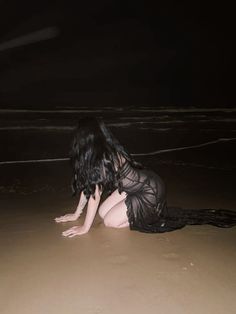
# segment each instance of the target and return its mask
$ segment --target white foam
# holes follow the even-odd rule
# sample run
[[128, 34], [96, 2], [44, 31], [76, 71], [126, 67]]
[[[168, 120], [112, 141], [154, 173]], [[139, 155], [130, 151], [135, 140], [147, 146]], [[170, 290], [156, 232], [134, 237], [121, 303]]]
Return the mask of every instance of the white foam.
[[55, 131], [70, 131], [75, 129], [75, 127], [73, 126], [3, 126], [5, 127], [0, 127], [0, 130], [18, 131], [21, 130], [38, 130]]
[[69, 109], [57, 110], [59, 109], [53, 110], [47, 110], [29, 109], [0, 109], [0, 113], [34, 113], [32, 114], [39, 113], [52, 113], [56, 114], [61, 113], [88, 113], [101, 112], [105, 111], [102, 109]]
[[164, 132], [172, 130], [172, 128], [154, 128], [142, 127], [139, 129], [144, 130], [153, 131]]
[[[0, 130], [4, 131], [8, 130], [11, 131], [30, 130], [37, 130], [58, 131], [70, 131], [75, 129], [75, 126], [67, 126], [61, 125], [63, 126], [57, 125], [58, 126], [48, 125], [43, 126], [31, 125], [20, 125], [22, 126], [16, 125], [18, 126], [0, 126]], [[150, 122], [145, 121], [125, 122], [121, 122], [107, 123], [107, 126], [111, 127], [122, 128], [126, 128], [134, 125], [139, 127], [140, 128], [139, 126], [148, 125], [146, 124], [155, 125], [177, 123], [185, 123], [185, 121], [178, 120], [175, 120], [171, 121], [164, 121], [160, 122], [156, 121]], [[152, 129], [151, 127], [149, 128], [148, 127], [145, 129]]]
[[67, 109], [51, 109], [47, 110], [41, 109], [0, 109], [0, 113], [52, 113], [56, 114], [61, 113], [83, 113], [81, 112], [91, 113], [109, 111], [123, 111], [127, 113], [134, 112], [146, 112], [167, 113], [200, 113], [205, 112], [203, 113], [212, 112], [223, 112], [227, 113], [236, 112], [236, 108], [196, 108], [198, 107], [190, 108], [169, 108], [161, 107], [157, 108], [149, 107], [140, 107], [136, 108], [124, 107], [98, 107], [93, 107], [89, 106], [87, 107], [81, 107], [78, 109]]
[[123, 122], [119, 123], [120, 122], [116, 123], [107, 123], [106, 125], [110, 127], [128, 127], [132, 125], [134, 124], [131, 122], [127, 122], [121, 123]]
[[155, 116], [151, 115], [153, 116], [131, 116], [123, 117], [119, 117], [120, 120], [161, 120], [166, 119], [171, 117], [168, 115], [161, 115]]
[[207, 142], [200, 144], [187, 146], [174, 148], [168, 149], [159, 150], [147, 153], [142, 153], [132, 154], [135, 156], [148, 156], [155, 155], [168, 152], [177, 151], [185, 150], [189, 149], [198, 148], [214, 144], [221, 142], [224, 142], [236, 140], [236, 136], [235, 138], [220, 138], [216, 140]]
[[136, 121], [120, 123], [111, 123], [106, 125], [111, 126], [117, 127], [124, 126], [139, 125], [159, 125], [164, 124], [181, 123], [186, 123], [186, 121], [180, 120], [172, 120], [168, 121]]
[[236, 119], [228, 118], [222, 118], [218, 119], [212, 118], [214, 119], [210, 119], [210, 121], [219, 122], [231, 122], [229, 123], [234, 122], [232, 123], [236, 122]]
[[163, 161], [162, 159], [161, 164], [169, 164], [178, 166], [193, 167], [209, 169], [224, 170], [230, 170], [234, 168], [235, 167], [229, 166], [219, 166], [207, 165], [190, 162], [174, 161]]
[[140, 112], [161, 112], [176, 113], [201, 112], [228, 112], [226, 113], [232, 112], [236, 112], [236, 108], [174, 108], [156, 109], [151, 108], [149, 109], [138, 109], [140, 108], [136, 109], [133, 111]]
[[22, 160], [6, 161], [0, 161], [0, 165], [17, 164], [35, 163], [52, 162], [58, 162], [67, 161], [70, 159], [68, 158], [53, 158], [49, 159], [38, 159], [26, 160]]

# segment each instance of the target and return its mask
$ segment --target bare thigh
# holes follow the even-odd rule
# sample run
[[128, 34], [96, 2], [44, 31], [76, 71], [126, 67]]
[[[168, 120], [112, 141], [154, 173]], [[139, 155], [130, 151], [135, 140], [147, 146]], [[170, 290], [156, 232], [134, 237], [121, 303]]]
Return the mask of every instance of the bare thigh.
[[122, 200], [108, 211], [104, 218], [104, 224], [109, 227], [119, 228], [128, 227], [129, 225], [127, 213], [127, 207], [125, 203], [125, 200]]
[[99, 214], [102, 219], [104, 219], [105, 215], [117, 204], [121, 202], [121, 201], [125, 199], [126, 195], [125, 191], [120, 194], [117, 189], [109, 196], [107, 198], [100, 206], [99, 209]]

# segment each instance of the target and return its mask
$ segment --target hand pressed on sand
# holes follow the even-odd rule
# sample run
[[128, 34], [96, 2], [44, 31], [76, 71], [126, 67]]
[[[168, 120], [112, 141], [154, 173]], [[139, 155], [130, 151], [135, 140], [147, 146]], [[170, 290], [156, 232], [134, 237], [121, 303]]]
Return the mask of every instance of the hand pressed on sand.
[[57, 217], [54, 219], [57, 223], [66, 222], [74, 221], [78, 219], [80, 217], [87, 202], [87, 200], [83, 192], [81, 192], [79, 203], [75, 212], [73, 213], [68, 214], [58, 217]]
[[68, 214], [55, 218], [55, 221], [58, 223], [64, 222], [68, 222], [77, 220], [78, 217], [77, 216], [75, 213], [71, 213], [73, 214]]
[[84, 226], [75, 226], [67, 230], [62, 233], [63, 236], [68, 237], [70, 238], [75, 236], [77, 235], [81, 235], [85, 234], [90, 230]]
[[[88, 232], [94, 220], [98, 207], [100, 200], [101, 195], [101, 191], [99, 189], [97, 185], [96, 187], [94, 196], [90, 196], [90, 197], [88, 201], [87, 211], [85, 219], [83, 226], [75, 226], [63, 232], [62, 235], [66, 237], [73, 237], [77, 235], [82, 235]], [[87, 200], [83, 194], [83, 192], [82, 191], [80, 199], [79, 204], [75, 213], [73, 214], [68, 214], [54, 219], [57, 223], [71, 221], [77, 220], [81, 214], [84, 207], [87, 202]]]

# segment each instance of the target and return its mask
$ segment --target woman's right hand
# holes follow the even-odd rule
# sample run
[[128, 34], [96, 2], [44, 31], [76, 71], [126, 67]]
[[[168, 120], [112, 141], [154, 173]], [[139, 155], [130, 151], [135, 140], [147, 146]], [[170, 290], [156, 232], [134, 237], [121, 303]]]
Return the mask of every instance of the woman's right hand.
[[55, 220], [57, 223], [66, 222], [74, 221], [78, 219], [77, 215], [74, 213], [72, 214], [68, 214], [55, 218]]

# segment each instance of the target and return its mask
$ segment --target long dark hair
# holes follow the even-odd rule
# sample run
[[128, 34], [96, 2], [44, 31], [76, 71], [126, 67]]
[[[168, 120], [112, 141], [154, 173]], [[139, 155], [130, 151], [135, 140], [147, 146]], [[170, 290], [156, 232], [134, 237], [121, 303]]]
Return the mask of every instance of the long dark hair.
[[80, 120], [77, 128], [76, 128], [72, 144], [71, 155], [71, 161], [73, 169], [72, 188], [73, 194], [83, 191], [87, 198], [94, 196], [96, 185], [98, 185], [101, 190], [105, 190], [110, 194], [114, 189], [119, 176], [119, 169], [122, 165], [122, 160], [126, 160], [131, 163], [132, 166], [137, 167], [141, 167], [138, 163], [134, 161], [131, 156], [113, 135], [109, 129], [107, 128], [102, 120], [91, 117], [87, 117]]

